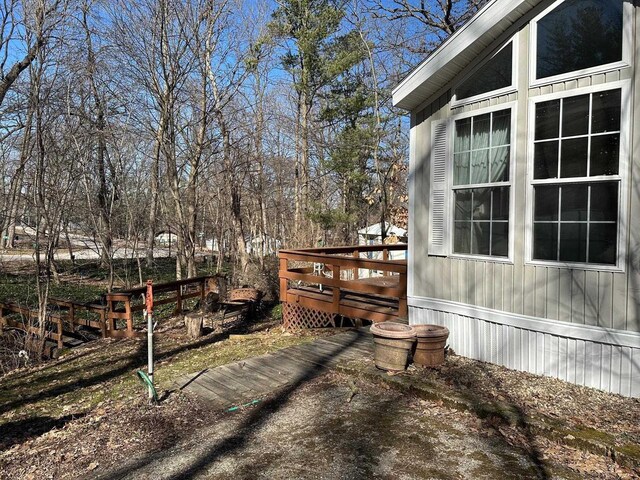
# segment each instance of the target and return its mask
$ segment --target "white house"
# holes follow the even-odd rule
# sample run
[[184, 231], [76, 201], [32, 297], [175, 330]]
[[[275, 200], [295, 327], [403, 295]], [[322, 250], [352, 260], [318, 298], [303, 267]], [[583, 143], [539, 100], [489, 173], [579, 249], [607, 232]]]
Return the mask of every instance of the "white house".
[[[358, 230], [358, 245], [378, 245], [383, 244], [381, 222], [370, 225]], [[385, 239], [384, 243], [407, 243], [407, 231], [399, 226], [385, 222]], [[388, 260], [402, 260], [406, 259], [406, 250], [388, 251]], [[368, 269], [359, 269], [359, 277], [362, 278], [374, 276], [381, 276], [384, 272]], [[363, 258], [374, 259], [383, 259], [383, 254], [381, 250], [377, 252], [361, 252], [360, 256]]]
[[[358, 245], [365, 245], [382, 244], [382, 233], [381, 222], [375, 224], [366, 226], [358, 231]], [[389, 238], [394, 237], [400, 242], [405, 243], [407, 240], [407, 231], [404, 229], [395, 225], [385, 222], [385, 236]]]
[[634, 72], [640, 64], [640, 8], [631, 0], [492, 0], [408, 76], [393, 92], [394, 104], [411, 112], [409, 280], [408, 293], [410, 323], [441, 323], [451, 330], [450, 344], [458, 354], [630, 396], [640, 396], [640, 128], [640, 76]]

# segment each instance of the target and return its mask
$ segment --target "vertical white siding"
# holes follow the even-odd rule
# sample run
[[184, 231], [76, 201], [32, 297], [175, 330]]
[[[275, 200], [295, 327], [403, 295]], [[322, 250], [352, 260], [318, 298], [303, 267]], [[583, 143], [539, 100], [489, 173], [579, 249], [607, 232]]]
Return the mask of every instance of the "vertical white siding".
[[483, 361], [498, 364], [514, 369], [557, 378], [573, 383], [627, 396], [640, 397], [640, 348], [623, 347], [599, 342], [582, 340], [501, 324], [463, 315], [426, 308], [409, 307], [410, 324], [434, 324], [446, 326], [450, 331], [449, 344], [457, 354]]

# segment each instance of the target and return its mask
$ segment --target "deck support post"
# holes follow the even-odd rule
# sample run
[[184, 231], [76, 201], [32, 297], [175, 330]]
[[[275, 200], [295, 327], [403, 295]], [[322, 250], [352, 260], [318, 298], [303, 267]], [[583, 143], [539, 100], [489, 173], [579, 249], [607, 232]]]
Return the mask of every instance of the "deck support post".
[[[286, 302], [287, 298], [287, 283], [288, 283], [286, 278], [280, 275], [280, 302]], [[288, 262], [286, 258], [280, 258], [279, 263], [279, 271], [281, 275], [288, 270]]]

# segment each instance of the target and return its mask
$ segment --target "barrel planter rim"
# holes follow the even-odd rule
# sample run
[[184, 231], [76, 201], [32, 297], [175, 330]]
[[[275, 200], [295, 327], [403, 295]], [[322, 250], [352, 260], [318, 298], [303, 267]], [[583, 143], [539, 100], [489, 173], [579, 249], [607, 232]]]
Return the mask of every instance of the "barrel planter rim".
[[444, 336], [448, 337], [450, 333], [448, 328], [444, 326], [437, 325], [431, 324], [415, 324], [417, 325], [412, 325], [416, 332], [416, 337], [421, 338], [435, 338]]
[[413, 326], [403, 324], [395, 322], [381, 322], [380, 324], [371, 324], [370, 332], [375, 336], [392, 339], [408, 340], [416, 337], [416, 332]]

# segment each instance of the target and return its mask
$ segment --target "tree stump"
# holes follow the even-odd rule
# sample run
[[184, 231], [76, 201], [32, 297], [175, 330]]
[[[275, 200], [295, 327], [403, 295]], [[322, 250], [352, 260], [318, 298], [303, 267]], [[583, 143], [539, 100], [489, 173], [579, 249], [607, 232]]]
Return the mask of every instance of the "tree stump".
[[202, 312], [192, 312], [184, 315], [184, 321], [188, 336], [193, 339], [201, 337], [203, 333], [203, 324], [204, 318]]
[[212, 313], [218, 311], [220, 307], [220, 294], [213, 292], [207, 293], [204, 303], [204, 308], [207, 313]]

